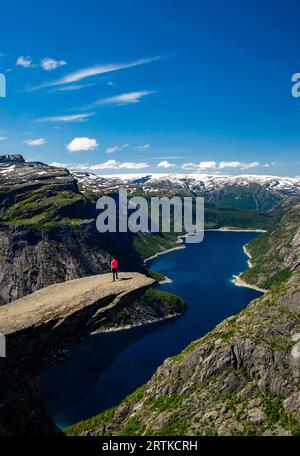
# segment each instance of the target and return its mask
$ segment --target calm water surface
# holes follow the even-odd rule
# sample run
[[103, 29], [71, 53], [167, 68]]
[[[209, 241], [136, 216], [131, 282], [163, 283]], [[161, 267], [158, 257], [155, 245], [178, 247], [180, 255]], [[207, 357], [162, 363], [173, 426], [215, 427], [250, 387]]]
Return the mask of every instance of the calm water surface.
[[197, 244], [186, 244], [186, 249], [178, 250], [157, 257], [147, 265], [151, 268], [164, 274], [174, 281], [170, 284], [165, 284], [159, 288], [181, 295], [188, 304], [188, 309], [183, 316], [173, 319], [128, 330], [107, 334], [91, 335], [76, 348], [69, 357], [53, 366], [41, 379], [42, 396], [48, 410], [58, 425], [63, 428], [81, 420], [92, 416], [107, 408], [117, 404], [128, 394], [147, 381], [165, 358], [179, 352], [192, 341], [202, 336], [227, 317], [236, 314], [261, 293], [248, 288], [236, 287], [231, 280], [233, 274], [237, 274], [247, 268], [247, 258], [241, 248], [258, 233], [242, 232], [206, 232], [203, 243]]

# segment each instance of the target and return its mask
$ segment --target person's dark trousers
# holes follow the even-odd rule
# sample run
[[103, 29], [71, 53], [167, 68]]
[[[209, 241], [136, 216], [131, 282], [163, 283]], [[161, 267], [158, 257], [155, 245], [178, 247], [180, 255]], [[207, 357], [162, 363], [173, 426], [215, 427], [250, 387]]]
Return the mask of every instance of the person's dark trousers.
[[113, 281], [115, 281], [115, 279], [118, 279], [118, 270], [117, 268], [113, 268], [112, 270], [113, 276]]

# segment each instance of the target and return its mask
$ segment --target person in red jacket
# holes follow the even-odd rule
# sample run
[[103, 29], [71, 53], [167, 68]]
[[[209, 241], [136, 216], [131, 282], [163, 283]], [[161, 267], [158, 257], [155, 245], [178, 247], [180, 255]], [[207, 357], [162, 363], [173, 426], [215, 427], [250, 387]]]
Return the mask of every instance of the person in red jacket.
[[111, 261], [111, 270], [113, 274], [113, 280], [114, 282], [116, 278], [118, 281], [118, 261], [117, 259], [113, 257], [113, 259]]

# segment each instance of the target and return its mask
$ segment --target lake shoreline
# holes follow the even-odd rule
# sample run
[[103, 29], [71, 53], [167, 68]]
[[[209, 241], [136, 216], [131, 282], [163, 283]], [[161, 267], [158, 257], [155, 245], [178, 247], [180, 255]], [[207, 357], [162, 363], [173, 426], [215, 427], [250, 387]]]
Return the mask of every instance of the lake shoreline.
[[263, 233], [267, 232], [267, 230], [259, 229], [237, 229], [229, 227], [220, 227], [222, 228], [211, 229], [207, 229], [204, 231], [211, 231], [228, 232], [252, 232]]
[[233, 275], [232, 282], [235, 286], [242, 287], [244, 287], [256, 290], [257, 291], [264, 293], [268, 292], [268, 290], [260, 288], [260, 287], [253, 285], [252, 285], [241, 279], [240, 275]]
[[[183, 243], [182, 239], [194, 234], [195, 233], [186, 233], [186, 234], [178, 236], [176, 243], [180, 244], [182, 244], [175, 247], [172, 247], [168, 249], [158, 252], [152, 256], [148, 257], [143, 260], [144, 264], [153, 259], [161, 255], [166, 254], [173, 251], [186, 248], [186, 247]], [[254, 232], [263, 233], [267, 232], [267, 230], [259, 229], [241, 229], [230, 227], [219, 227], [221, 228], [217, 228], [205, 229], [204, 231], [226, 232]]]
[[[176, 250], [185, 249], [186, 247], [183, 242], [183, 239], [194, 233], [187, 233], [178, 237], [176, 242], [181, 245], [176, 246], [157, 253], [143, 260], [144, 264], [156, 258], [161, 255], [169, 253]], [[247, 282], [241, 278], [242, 272], [238, 275], [232, 275], [232, 282], [235, 286], [242, 287], [246, 287], [266, 294], [267, 290], [251, 284]], [[264, 233], [268, 230], [258, 229], [236, 229], [232, 227], [221, 227], [214, 229], [207, 229], [204, 231], [221, 232], [247, 232]], [[243, 246], [243, 251], [248, 258], [247, 263], [249, 268], [253, 267], [251, 260], [252, 256], [247, 248], [247, 244]], [[158, 282], [160, 285], [168, 283], [172, 283], [172, 279], [165, 276], [166, 278]]]
[[[268, 290], [266, 289], [261, 288], [255, 285], [250, 284], [241, 278], [242, 272], [238, 275], [233, 275], [232, 282], [233, 282], [235, 286], [251, 288], [257, 291], [264, 293], [268, 292]], [[248, 265], [249, 270], [250, 269], [254, 266], [253, 265], [251, 261], [252, 260], [252, 256], [248, 249], [247, 248], [247, 244], [243, 246], [243, 250], [244, 254], [248, 257], [247, 263]]]

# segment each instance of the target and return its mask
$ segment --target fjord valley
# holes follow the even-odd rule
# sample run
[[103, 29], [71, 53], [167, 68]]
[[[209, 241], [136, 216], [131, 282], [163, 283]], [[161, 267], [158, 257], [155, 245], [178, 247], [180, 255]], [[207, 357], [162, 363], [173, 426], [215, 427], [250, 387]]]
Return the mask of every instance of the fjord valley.
[[[41, 377], [41, 394], [46, 407], [58, 426], [64, 429], [71, 425], [118, 404], [129, 394], [147, 382], [165, 359], [179, 353], [194, 340], [204, 335], [229, 316], [234, 315], [246, 307], [251, 300], [262, 294], [250, 288], [234, 286], [232, 276], [247, 268], [247, 259], [242, 249], [243, 245], [259, 234], [251, 232], [241, 232], [237, 233], [208, 231], [200, 244], [185, 244], [185, 248], [180, 248], [159, 256], [147, 262], [147, 266], [161, 274], [168, 277], [169, 281], [157, 286], [146, 294], [147, 302], [143, 297], [139, 306], [129, 306], [117, 314], [115, 319], [90, 336], [81, 344], [64, 360], [56, 364]], [[159, 295], [172, 292], [171, 296], [180, 296], [186, 304], [184, 314], [177, 305], [177, 313], [173, 313], [173, 318], [165, 318], [165, 312], [159, 314], [153, 292]], [[157, 322], [150, 318], [149, 309], [156, 312]]]
[[[140, 434], [174, 435], [297, 434], [299, 429], [299, 359], [298, 355], [299, 317], [299, 216], [300, 184], [298, 179], [267, 176], [235, 176], [191, 175], [103, 177], [54, 167], [38, 162], [26, 162], [21, 155], [0, 156], [0, 213], [1, 257], [0, 292], [3, 311], [3, 331], [11, 339], [16, 367], [13, 375], [7, 360], [0, 359], [2, 378], [0, 418], [0, 430], [3, 435], [59, 433], [40, 395], [37, 379], [46, 372], [59, 372], [58, 361], [72, 351], [69, 361], [88, 348], [92, 337], [99, 341], [98, 348], [105, 347], [105, 337], [112, 342], [106, 358], [121, 353], [126, 361], [126, 344], [131, 350], [127, 360], [136, 360], [135, 343], [147, 344], [147, 338], [157, 341], [157, 352], [163, 339], [168, 342], [169, 328], [183, 322], [210, 302], [210, 291], [214, 286], [214, 262], [218, 261], [223, 235], [231, 237], [232, 261], [222, 272], [222, 282], [228, 293], [225, 304], [220, 295], [214, 297], [219, 310], [214, 319], [199, 312], [194, 320], [193, 343], [183, 337], [178, 345], [171, 337], [168, 344], [152, 362], [151, 368], [137, 377], [139, 384], [127, 384], [129, 392], [139, 385], [138, 390], [125, 399], [108, 396], [114, 406], [99, 415], [103, 405], [94, 401], [93, 417], [68, 429], [67, 434], [123, 435]], [[95, 202], [100, 195], [115, 195], [124, 184], [130, 195], [205, 196], [205, 229], [266, 230], [265, 234], [207, 232], [208, 244], [199, 245], [199, 260], [203, 266], [206, 255], [214, 258], [209, 278], [205, 267], [191, 271], [186, 267], [186, 281], [182, 283], [175, 270], [182, 260], [172, 265], [172, 258], [191, 252], [191, 247], [158, 257], [160, 262], [144, 263], [145, 258], [178, 246], [177, 233], [110, 233], [100, 234], [95, 227], [96, 215]], [[112, 254], [118, 257], [125, 279], [136, 273], [142, 274], [144, 286], [137, 287], [137, 291], [118, 300], [113, 284], [109, 284], [105, 303], [90, 299], [74, 313], [64, 302], [52, 314], [46, 304], [41, 314], [37, 307], [38, 321], [22, 318], [23, 298], [32, 299], [32, 306], [38, 307], [40, 292], [51, 293], [51, 286], [72, 284], [71, 280], [89, 280], [107, 273]], [[231, 283], [232, 275], [248, 270], [241, 276], [246, 282], [270, 290], [261, 297], [255, 290], [237, 288]], [[173, 285], [165, 283], [160, 291], [151, 285], [174, 273]], [[246, 258], [241, 251], [244, 242], [251, 257], [251, 268], [247, 269]], [[74, 396], [79, 405], [74, 414], [80, 418], [80, 401], [74, 384]], [[197, 283], [201, 283], [192, 296], [184, 293]], [[33, 343], [40, 348], [35, 358], [30, 355]], [[18, 315], [19, 326], [13, 326], [14, 318], [8, 315]], [[7, 425], [7, 417], [13, 414], [18, 422], [10, 421]], [[201, 287], [206, 282], [205, 298]], [[103, 386], [109, 383], [103, 374]], [[115, 375], [120, 364], [114, 364]], [[63, 406], [54, 401], [57, 410]], [[88, 337], [79, 345], [80, 337]], [[139, 357], [141, 368], [144, 359]]]
[[[127, 397], [117, 406], [67, 429], [67, 435], [217, 435], [245, 435], [284, 436], [300, 434], [299, 350], [300, 336], [299, 233], [300, 228], [294, 210], [297, 214], [297, 204], [271, 232], [250, 241], [248, 249], [252, 256], [253, 272], [250, 276], [253, 284], [256, 277], [260, 285], [270, 285], [270, 290], [250, 303], [244, 310], [228, 318], [203, 337], [195, 340], [179, 353], [166, 359], [149, 381]], [[277, 237], [279, 228], [281, 235]]]

